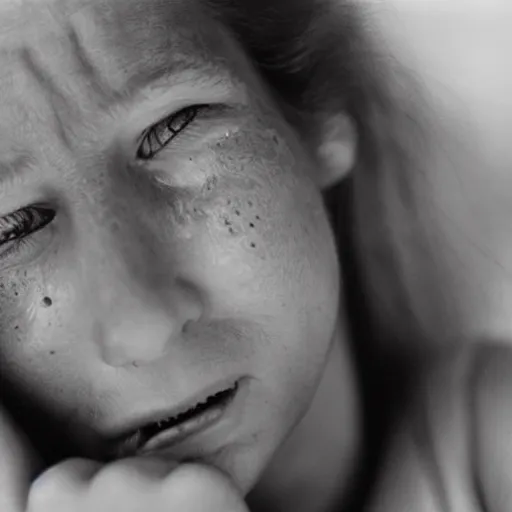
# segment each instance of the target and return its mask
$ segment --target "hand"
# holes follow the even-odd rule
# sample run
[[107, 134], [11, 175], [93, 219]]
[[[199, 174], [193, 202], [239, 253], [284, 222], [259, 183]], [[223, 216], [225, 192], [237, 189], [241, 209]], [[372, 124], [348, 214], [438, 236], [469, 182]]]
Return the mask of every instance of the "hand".
[[229, 479], [216, 469], [198, 464], [180, 464], [176, 462], [168, 462], [147, 456], [116, 461], [107, 465], [84, 459], [70, 459], [46, 470], [32, 482], [40, 466], [26, 439], [19, 433], [5, 411], [0, 406], [0, 511], [5, 512], [109, 512], [116, 510], [127, 512], [183, 512], [249, 512], [243, 499]]

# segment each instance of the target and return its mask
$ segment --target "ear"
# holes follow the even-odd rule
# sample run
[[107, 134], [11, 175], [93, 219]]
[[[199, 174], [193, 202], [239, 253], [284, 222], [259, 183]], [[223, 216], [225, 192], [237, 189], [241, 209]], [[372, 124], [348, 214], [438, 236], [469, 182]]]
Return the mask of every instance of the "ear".
[[317, 149], [317, 156], [321, 164], [317, 176], [319, 187], [323, 190], [328, 188], [334, 185], [340, 181], [353, 169], [356, 160], [357, 146], [357, 133], [354, 122], [346, 114], [337, 114], [322, 121], [321, 123], [316, 145]]

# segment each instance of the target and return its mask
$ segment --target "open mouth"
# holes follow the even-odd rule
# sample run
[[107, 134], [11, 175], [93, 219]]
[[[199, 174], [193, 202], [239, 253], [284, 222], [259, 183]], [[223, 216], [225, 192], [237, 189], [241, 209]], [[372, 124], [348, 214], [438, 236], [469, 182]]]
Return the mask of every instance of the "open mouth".
[[223, 407], [227, 404], [237, 391], [238, 387], [238, 382], [233, 387], [219, 392], [207, 398], [204, 402], [200, 402], [190, 409], [174, 417], [168, 418], [162, 421], [159, 421], [142, 428], [140, 431], [141, 436], [146, 442], [162, 432], [176, 427], [182, 424], [187, 423], [206, 412], [209, 409]]
[[213, 394], [182, 413], [150, 423], [142, 427], [123, 441], [117, 451], [117, 456], [121, 457], [152, 452], [162, 448], [168, 448], [182, 441], [187, 438], [204, 430], [219, 420], [228, 406], [234, 399], [239, 388], [238, 380], [233, 386]]

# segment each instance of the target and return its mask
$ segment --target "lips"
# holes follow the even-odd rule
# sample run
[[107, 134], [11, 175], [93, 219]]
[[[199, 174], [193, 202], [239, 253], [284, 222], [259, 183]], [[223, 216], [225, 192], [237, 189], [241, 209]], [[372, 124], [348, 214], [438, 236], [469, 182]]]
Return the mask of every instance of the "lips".
[[114, 443], [114, 449], [109, 451], [115, 459], [134, 455], [148, 447], [152, 449], [162, 437], [168, 442], [178, 442], [188, 436], [217, 419], [222, 414], [222, 410], [233, 400], [239, 388], [240, 383], [238, 379], [228, 387], [224, 387], [217, 392], [207, 395], [195, 402], [190, 407], [175, 414], [158, 414], [152, 419], [141, 424], [126, 435], [119, 436]]
[[155, 422], [140, 429], [140, 434], [143, 439], [149, 440], [160, 433], [161, 431], [173, 428], [192, 419], [212, 407], [221, 405], [227, 401], [236, 391], [238, 388], [238, 382], [233, 387], [219, 392], [208, 397], [204, 402], [200, 402], [187, 411], [176, 416], [164, 419], [164, 420]]

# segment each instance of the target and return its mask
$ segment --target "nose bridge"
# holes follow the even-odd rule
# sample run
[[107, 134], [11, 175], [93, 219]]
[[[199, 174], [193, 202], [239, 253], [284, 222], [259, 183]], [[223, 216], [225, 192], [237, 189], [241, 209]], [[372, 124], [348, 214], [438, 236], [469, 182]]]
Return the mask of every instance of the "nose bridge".
[[159, 252], [155, 237], [134, 220], [117, 221], [107, 228], [105, 225], [97, 227], [99, 234], [86, 275], [90, 299], [94, 312], [94, 336], [105, 363], [116, 367], [134, 364], [147, 364], [163, 356], [171, 343], [180, 337], [186, 324], [200, 317], [199, 303], [177, 278], [170, 260], [166, 263], [166, 251], [164, 246]]

